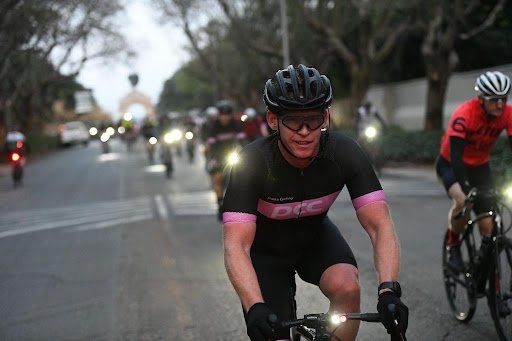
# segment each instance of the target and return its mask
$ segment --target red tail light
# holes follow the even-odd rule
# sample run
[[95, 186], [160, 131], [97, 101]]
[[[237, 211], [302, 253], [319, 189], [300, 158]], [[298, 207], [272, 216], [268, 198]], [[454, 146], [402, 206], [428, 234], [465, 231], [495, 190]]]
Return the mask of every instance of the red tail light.
[[21, 141], [17, 141], [16, 146], [19, 150], [20, 149], [23, 147], [23, 142]]
[[20, 159], [20, 155], [17, 153], [12, 153], [11, 158], [12, 161], [18, 161]]

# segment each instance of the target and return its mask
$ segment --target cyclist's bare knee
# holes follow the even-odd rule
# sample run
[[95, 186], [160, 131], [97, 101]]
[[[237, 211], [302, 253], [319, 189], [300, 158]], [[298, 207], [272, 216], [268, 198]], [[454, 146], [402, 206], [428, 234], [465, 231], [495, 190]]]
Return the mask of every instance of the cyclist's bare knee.
[[344, 310], [359, 311], [360, 297], [360, 287], [359, 285], [357, 268], [350, 264], [335, 264], [330, 267], [322, 274], [319, 285], [321, 290], [326, 297], [330, 299], [331, 305], [338, 309], [342, 307]]

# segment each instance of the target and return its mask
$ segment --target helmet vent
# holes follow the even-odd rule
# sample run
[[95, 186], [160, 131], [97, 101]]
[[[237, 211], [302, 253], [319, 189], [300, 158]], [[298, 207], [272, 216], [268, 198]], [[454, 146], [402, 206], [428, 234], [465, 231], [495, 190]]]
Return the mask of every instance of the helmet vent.
[[285, 84], [286, 88], [286, 91], [288, 95], [291, 99], [295, 99], [293, 88], [293, 85], [289, 83], [287, 83]]
[[310, 93], [314, 96], [316, 96], [317, 92], [317, 83], [318, 82], [314, 81], [312, 83], [311, 81], [310, 88]]

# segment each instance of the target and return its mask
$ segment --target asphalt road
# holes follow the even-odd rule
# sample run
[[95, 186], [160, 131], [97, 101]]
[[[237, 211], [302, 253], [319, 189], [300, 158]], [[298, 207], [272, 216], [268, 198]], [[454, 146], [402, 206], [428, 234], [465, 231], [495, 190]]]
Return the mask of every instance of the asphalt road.
[[[172, 179], [165, 179], [162, 165], [148, 163], [141, 143], [130, 155], [118, 141], [113, 141], [113, 153], [101, 154], [99, 143], [93, 142], [87, 147], [71, 147], [27, 164], [23, 186], [15, 189], [7, 175], [0, 178], [0, 340], [247, 340], [239, 301], [226, 276], [223, 263], [221, 226], [216, 219], [216, 204], [200, 153], [192, 165], [185, 158], [179, 159]], [[485, 299], [480, 300], [476, 315], [469, 324], [459, 323], [451, 317], [445, 296], [441, 273], [441, 245], [450, 203], [437, 181], [431, 168], [385, 168], [381, 180], [386, 193], [402, 248], [401, 281], [404, 301], [410, 308], [408, 340], [497, 340]], [[329, 214], [350, 244], [358, 261], [362, 291], [362, 311], [376, 311], [376, 278], [369, 238], [359, 224], [346, 191], [342, 192]], [[299, 314], [327, 311], [328, 303], [317, 288], [298, 279], [298, 296]], [[389, 340], [381, 325], [362, 323], [358, 340]]]

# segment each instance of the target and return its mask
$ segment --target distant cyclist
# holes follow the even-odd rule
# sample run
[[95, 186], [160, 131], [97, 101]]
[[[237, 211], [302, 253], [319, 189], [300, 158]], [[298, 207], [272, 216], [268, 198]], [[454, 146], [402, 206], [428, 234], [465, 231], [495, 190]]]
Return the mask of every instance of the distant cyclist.
[[268, 135], [266, 122], [263, 121], [261, 116], [258, 116], [256, 110], [250, 107], [245, 109], [244, 113], [246, 117], [243, 122], [245, 130], [246, 137], [247, 143], [254, 141], [260, 137]]
[[[388, 304], [396, 304], [401, 332], [406, 333], [409, 309], [400, 301], [401, 290], [398, 279], [400, 253], [399, 245], [386, 201], [386, 197], [369, 161], [357, 143], [346, 135], [321, 131], [328, 126], [329, 109], [333, 96], [329, 79], [315, 69], [300, 65], [290, 67], [280, 70], [265, 84], [264, 101], [267, 107], [267, 122], [276, 133], [249, 144], [240, 152], [240, 161], [233, 167], [224, 202], [224, 237], [225, 263], [228, 275], [241, 300], [250, 339], [260, 341], [291, 338], [288, 330], [272, 330], [268, 317], [275, 313], [280, 320], [292, 319], [294, 314], [292, 293], [295, 282], [295, 271], [304, 280], [317, 286], [330, 302], [330, 311], [360, 312], [360, 290], [356, 260], [351, 249], [339, 230], [327, 216], [327, 212], [343, 188], [347, 188], [359, 221], [369, 235], [373, 246], [375, 265], [378, 277], [378, 309], [388, 330], [392, 332], [391, 319], [387, 311]], [[359, 322], [350, 321], [336, 331], [336, 335], [344, 341], [354, 340], [357, 334]]]
[[382, 133], [386, 131], [387, 125], [373, 105], [370, 100], [366, 100], [357, 110], [356, 115], [356, 132], [359, 140], [364, 139], [365, 129], [371, 126], [375, 126], [373, 127]]
[[[449, 264], [455, 270], [461, 270], [463, 265], [460, 250], [460, 236], [469, 217], [469, 211], [464, 219], [453, 220], [454, 215], [462, 209], [466, 196], [474, 186], [480, 192], [485, 192], [493, 188], [493, 182], [489, 166], [490, 152], [500, 133], [506, 128], [512, 147], [512, 106], [507, 104], [511, 83], [509, 77], [498, 71], [484, 73], [477, 78], [475, 88], [478, 93], [477, 97], [462, 104], [454, 111], [447, 130], [442, 138], [440, 154], [436, 163], [436, 171], [446, 190], [448, 195], [453, 201], [453, 205], [450, 210], [448, 223], [450, 252]], [[487, 241], [492, 230], [492, 217], [483, 219], [478, 224], [483, 241]], [[492, 202], [478, 197], [473, 208], [476, 214], [488, 211], [492, 206]]]
[[4, 149], [6, 153], [10, 156], [14, 152], [18, 153], [22, 158], [27, 156], [26, 155], [29, 148], [25, 134], [21, 133], [19, 129], [15, 128], [8, 132], [6, 137], [6, 141]]
[[234, 119], [233, 114], [234, 107], [231, 102], [227, 100], [222, 100], [217, 103], [218, 117], [209, 124], [207, 133], [206, 150], [208, 157], [208, 170], [212, 179], [212, 185], [217, 197], [218, 205], [218, 219], [222, 221], [223, 202], [224, 190], [223, 186], [224, 182], [224, 167], [226, 167], [226, 161], [227, 157], [237, 144], [242, 144], [245, 137], [244, 127], [240, 121]]

